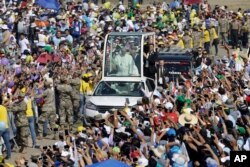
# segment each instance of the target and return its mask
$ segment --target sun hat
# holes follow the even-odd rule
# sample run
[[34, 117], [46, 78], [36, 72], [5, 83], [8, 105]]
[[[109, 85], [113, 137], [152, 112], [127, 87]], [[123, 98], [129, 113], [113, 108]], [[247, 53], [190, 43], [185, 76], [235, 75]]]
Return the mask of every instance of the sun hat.
[[152, 150], [157, 157], [161, 158], [162, 156], [166, 151], [166, 150], [165, 146], [161, 145], [156, 148], [152, 149]]
[[173, 167], [186, 167], [188, 162], [187, 157], [183, 154], [174, 154], [172, 158], [172, 159], [174, 163], [173, 162]]
[[198, 119], [195, 115], [189, 114], [184, 113], [183, 115], [182, 113], [179, 117], [178, 122], [183, 126], [185, 126], [185, 124], [190, 124], [194, 125], [197, 124], [198, 120]]

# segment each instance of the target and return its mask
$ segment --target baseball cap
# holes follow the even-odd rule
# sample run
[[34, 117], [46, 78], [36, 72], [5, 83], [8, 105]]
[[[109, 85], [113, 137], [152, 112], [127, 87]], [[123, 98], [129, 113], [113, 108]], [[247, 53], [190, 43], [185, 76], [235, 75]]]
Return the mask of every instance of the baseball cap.
[[176, 132], [175, 129], [171, 128], [167, 131], [167, 136], [170, 136], [168, 137], [172, 136], [176, 136]]
[[77, 128], [77, 132], [81, 132], [85, 130], [85, 127], [81, 126], [78, 126]]
[[218, 165], [216, 161], [210, 157], [209, 156], [206, 160], [207, 167], [218, 167]]
[[238, 126], [238, 129], [237, 129], [240, 135], [245, 135], [246, 133], [246, 129], [243, 127]]

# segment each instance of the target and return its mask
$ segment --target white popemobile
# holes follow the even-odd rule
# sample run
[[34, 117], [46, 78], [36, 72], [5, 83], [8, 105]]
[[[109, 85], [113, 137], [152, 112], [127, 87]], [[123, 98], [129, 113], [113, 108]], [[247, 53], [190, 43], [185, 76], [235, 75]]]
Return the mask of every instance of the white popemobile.
[[86, 100], [85, 113], [87, 117], [92, 118], [105, 118], [109, 113], [112, 108], [120, 109], [124, 108], [125, 103], [129, 103], [128, 104], [129, 109], [130, 108], [138, 103], [136, 102], [144, 96], [151, 96], [156, 89], [156, 85], [154, 80], [150, 78], [144, 77], [143, 72], [143, 63], [144, 43], [150, 43], [155, 45], [155, 33], [132, 33], [112, 32], [106, 36], [105, 41], [104, 50], [102, 79], [96, 86], [94, 91], [92, 95], [87, 95]]

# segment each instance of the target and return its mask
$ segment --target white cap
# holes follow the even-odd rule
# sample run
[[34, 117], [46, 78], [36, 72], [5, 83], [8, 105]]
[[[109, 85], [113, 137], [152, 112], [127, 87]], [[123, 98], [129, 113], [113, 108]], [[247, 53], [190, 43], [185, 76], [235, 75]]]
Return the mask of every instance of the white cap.
[[171, 109], [169, 110], [173, 109], [173, 104], [171, 102], [167, 102], [165, 105], [166, 110], [167, 109]]

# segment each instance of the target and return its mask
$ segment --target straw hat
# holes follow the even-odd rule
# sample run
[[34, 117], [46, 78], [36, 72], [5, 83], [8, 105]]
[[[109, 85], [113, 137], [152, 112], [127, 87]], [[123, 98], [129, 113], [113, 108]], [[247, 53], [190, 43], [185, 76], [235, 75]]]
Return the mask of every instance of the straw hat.
[[157, 157], [161, 158], [164, 153], [166, 152], [166, 148], [163, 146], [162, 145], [158, 146], [157, 148], [155, 148], [152, 150]]
[[196, 116], [191, 114], [188, 114], [184, 113], [186, 114], [181, 114], [179, 117], [178, 122], [183, 126], [185, 126], [185, 124], [190, 124], [194, 125], [197, 124], [198, 120]]

